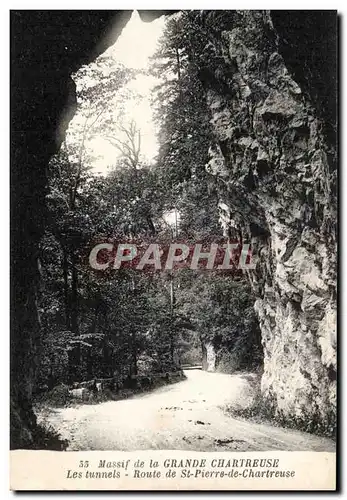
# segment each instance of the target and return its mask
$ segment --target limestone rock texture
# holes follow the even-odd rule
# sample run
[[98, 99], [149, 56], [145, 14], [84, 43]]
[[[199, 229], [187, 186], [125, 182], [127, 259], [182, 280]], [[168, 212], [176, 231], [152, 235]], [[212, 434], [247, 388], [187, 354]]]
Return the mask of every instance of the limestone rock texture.
[[216, 370], [216, 366], [217, 354], [214, 346], [212, 342], [208, 342], [204, 344], [203, 343], [202, 349], [203, 353], [202, 366], [203, 370], [205, 370], [209, 372], [215, 372]]
[[[334, 424], [336, 399], [336, 271], [337, 237], [336, 181], [337, 177], [334, 123], [330, 123], [334, 112], [322, 98], [315, 74], [320, 74], [319, 52], [310, 53], [311, 47], [300, 47], [305, 59], [296, 60], [297, 73], [292, 69], [296, 54], [295, 46], [306, 41], [305, 24], [293, 35], [283, 32], [283, 26], [291, 25], [288, 12], [282, 14], [259, 11], [238, 11], [229, 29], [220, 32], [222, 47], [219, 54], [223, 64], [206, 87], [208, 106], [210, 110], [215, 142], [209, 150], [210, 161], [205, 168], [217, 179], [220, 201], [220, 221], [229, 239], [251, 243], [256, 266], [248, 275], [257, 297], [255, 308], [259, 318], [264, 354], [264, 371], [261, 384], [262, 392], [277, 414], [285, 419], [300, 422], [308, 419], [323, 429]], [[324, 70], [334, 74], [334, 65], [332, 61]], [[281, 52], [292, 55], [288, 65]], [[325, 95], [334, 92], [334, 88], [325, 88]], [[293, 41], [293, 52], [288, 46]], [[284, 37], [287, 45], [283, 52]], [[334, 16], [329, 20], [334, 26]]]

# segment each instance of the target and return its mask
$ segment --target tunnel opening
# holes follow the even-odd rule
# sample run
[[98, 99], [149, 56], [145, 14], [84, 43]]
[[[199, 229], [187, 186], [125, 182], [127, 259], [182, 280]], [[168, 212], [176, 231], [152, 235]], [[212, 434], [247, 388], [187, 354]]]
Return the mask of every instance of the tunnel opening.
[[[187, 365], [231, 373], [238, 370], [259, 368], [262, 362], [260, 335], [253, 309], [253, 298], [246, 277], [220, 276], [217, 270], [204, 276], [178, 270], [155, 275], [145, 266], [143, 275], [125, 268], [101, 278], [85, 265], [87, 251], [92, 243], [120, 239], [135, 242], [151, 239], [161, 243], [170, 238], [191, 242], [224, 237], [218, 218], [218, 195], [205, 171], [211, 134], [205, 96], [201, 85], [194, 92], [191, 84], [198, 85], [198, 72], [180, 38], [191, 19], [187, 13], [177, 13], [145, 23], [135, 10], [119, 35], [116, 42], [89, 64], [81, 66], [72, 76], [76, 89], [77, 102], [60, 150], [50, 161], [47, 204], [49, 216], [45, 234], [41, 240], [41, 263], [45, 273], [55, 258], [59, 265], [43, 277], [45, 292], [40, 301], [45, 321], [43, 337], [43, 361], [36, 386], [38, 391], [47, 385], [51, 388], [60, 383], [70, 384], [97, 377], [143, 376], [153, 372], [176, 371]], [[52, 369], [56, 349], [62, 349], [62, 330], [68, 355]], [[196, 108], [192, 117], [179, 115], [177, 108], [182, 112]], [[204, 125], [202, 132], [195, 124], [202, 121]], [[183, 162], [190, 173], [180, 170]], [[49, 318], [45, 310], [56, 310]], [[247, 324], [242, 318], [249, 315]]]

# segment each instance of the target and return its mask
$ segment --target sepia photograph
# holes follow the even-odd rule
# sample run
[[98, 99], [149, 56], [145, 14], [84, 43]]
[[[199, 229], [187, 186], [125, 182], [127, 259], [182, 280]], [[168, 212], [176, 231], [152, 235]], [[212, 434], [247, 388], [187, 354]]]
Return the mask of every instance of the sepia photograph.
[[338, 12], [331, 10], [14, 10], [10, 12], [11, 167], [10, 171], [11, 233], [10, 427], [11, 489], [99, 489], [141, 489], [332, 489], [336, 487], [335, 469], [337, 402], [337, 222], [338, 160], [337, 156]]

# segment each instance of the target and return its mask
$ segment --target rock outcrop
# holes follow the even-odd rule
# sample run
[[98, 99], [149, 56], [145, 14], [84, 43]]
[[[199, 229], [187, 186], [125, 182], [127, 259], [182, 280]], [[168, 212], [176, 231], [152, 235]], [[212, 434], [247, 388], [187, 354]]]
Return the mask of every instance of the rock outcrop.
[[208, 342], [202, 345], [202, 369], [209, 372], [215, 372], [216, 370], [216, 360], [217, 356], [216, 353], [215, 348], [212, 342]]
[[[321, 89], [313, 77], [323, 70], [334, 77], [335, 46], [330, 31], [336, 24], [336, 13], [328, 13], [324, 23], [313, 24], [312, 37], [320, 36], [327, 60], [306, 44], [297, 55], [304, 54], [306, 59], [296, 60], [288, 47], [293, 40], [293, 50], [307, 39], [307, 33], [297, 31], [293, 34], [280, 32], [284, 26], [290, 27], [291, 17], [289, 12], [271, 14], [263, 11], [242, 11], [235, 14], [229, 30], [220, 31], [219, 55], [223, 62], [205, 87], [216, 141], [210, 150], [210, 160], [206, 168], [216, 178], [219, 190], [221, 219], [226, 235], [235, 240], [241, 237], [244, 242], [251, 242], [257, 266], [248, 276], [257, 295], [255, 306], [261, 327], [264, 356], [264, 373], [262, 379], [262, 392], [277, 413], [286, 419], [298, 422], [311, 420], [313, 427], [330, 428], [334, 423], [336, 396], [336, 223], [336, 157], [334, 122], [334, 109], [323, 99]], [[303, 29], [311, 13], [301, 11]], [[290, 53], [291, 64], [286, 64], [285, 56]], [[334, 94], [335, 88], [329, 88], [324, 92]], [[300, 72], [295, 73], [294, 67], [300, 67]], [[287, 48], [282, 56], [284, 42]]]

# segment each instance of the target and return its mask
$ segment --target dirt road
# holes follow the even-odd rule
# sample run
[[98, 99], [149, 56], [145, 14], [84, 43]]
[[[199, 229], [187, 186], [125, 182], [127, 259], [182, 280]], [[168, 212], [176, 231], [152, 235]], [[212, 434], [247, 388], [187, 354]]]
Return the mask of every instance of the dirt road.
[[119, 450], [174, 449], [204, 451], [245, 451], [290, 450], [335, 451], [334, 442], [328, 439], [296, 431], [232, 419], [224, 413], [221, 407], [226, 404], [246, 406], [250, 402], [251, 392], [249, 383], [244, 376], [209, 373], [198, 370], [186, 371], [187, 380], [157, 390], [152, 393], [125, 400], [56, 410], [49, 417], [48, 421], [70, 444], [68, 450]]

